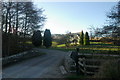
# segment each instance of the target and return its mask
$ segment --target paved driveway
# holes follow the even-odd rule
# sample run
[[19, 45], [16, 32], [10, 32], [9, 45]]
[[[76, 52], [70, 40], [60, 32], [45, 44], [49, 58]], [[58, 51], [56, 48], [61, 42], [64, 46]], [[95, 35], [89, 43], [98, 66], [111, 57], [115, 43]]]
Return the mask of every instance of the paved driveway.
[[36, 49], [40, 51], [40, 52], [44, 52], [48, 54], [44, 55], [41, 56], [37, 57], [36, 57], [32, 59], [26, 60], [17, 64], [7, 67], [3, 69], [3, 75], [2, 73], [3, 78], [62, 78], [63, 76], [60, 71], [59, 67], [61, 64], [66, 54], [65, 52], [60, 51], [56, 50], [52, 50], [44, 49], [34, 48]]

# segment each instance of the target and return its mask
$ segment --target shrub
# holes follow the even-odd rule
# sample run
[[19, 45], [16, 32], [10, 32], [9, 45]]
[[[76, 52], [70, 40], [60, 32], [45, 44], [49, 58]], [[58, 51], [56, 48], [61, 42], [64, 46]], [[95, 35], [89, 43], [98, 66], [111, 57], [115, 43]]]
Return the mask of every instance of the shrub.
[[19, 37], [21, 36], [10, 33], [4, 33], [3, 31], [2, 36], [2, 57], [6, 57], [12, 55], [17, 54], [26, 50], [31, 50], [32, 47], [33, 49], [33, 45], [31, 44], [26, 43], [27, 41], [31, 42], [31, 38], [29, 37], [23, 38], [25, 37]]
[[84, 43], [84, 35], [83, 30], [80, 34], [80, 42], [79, 40], [80, 45], [83, 45]]
[[51, 47], [52, 43], [52, 39], [50, 30], [48, 29], [46, 29], [44, 33], [44, 36], [43, 45], [47, 48]]
[[84, 45], [89, 45], [90, 44], [88, 32], [86, 32], [84, 38]]
[[35, 30], [32, 37], [32, 41], [33, 45], [37, 47], [42, 45], [42, 38], [41, 33], [38, 29], [36, 32]]

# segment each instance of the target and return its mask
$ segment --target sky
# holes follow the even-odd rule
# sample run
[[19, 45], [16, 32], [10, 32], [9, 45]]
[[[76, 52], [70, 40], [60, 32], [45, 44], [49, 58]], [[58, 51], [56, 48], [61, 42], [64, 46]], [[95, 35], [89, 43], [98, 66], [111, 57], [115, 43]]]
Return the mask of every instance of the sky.
[[43, 28], [43, 30], [48, 29], [50, 29], [51, 33], [54, 34], [64, 34], [68, 31], [73, 32], [71, 33], [81, 32], [83, 30], [84, 32], [88, 31], [89, 32], [90, 25], [91, 26], [97, 27], [101, 27], [106, 24], [107, 17], [106, 16], [117, 3], [115, 2], [34, 2], [35, 6], [38, 8], [42, 8], [46, 11], [43, 12], [44, 15], [46, 15], [47, 19]]

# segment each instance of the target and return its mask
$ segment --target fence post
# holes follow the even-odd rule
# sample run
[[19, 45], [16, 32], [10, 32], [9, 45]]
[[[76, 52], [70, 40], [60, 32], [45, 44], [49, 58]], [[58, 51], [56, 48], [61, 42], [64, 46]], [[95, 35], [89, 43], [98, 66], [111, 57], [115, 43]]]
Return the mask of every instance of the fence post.
[[76, 64], [76, 74], [79, 75], [79, 67], [78, 60], [78, 56], [76, 62], [75, 60]]
[[79, 48], [76, 48], [76, 56], [75, 54], [76, 58], [75, 56], [76, 68], [76, 74], [79, 75], [79, 67], [78, 60], [78, 56]]
[[85, 58], [83, 58], [83, 63], [84, 71], [84, 75], [88, 74], [86, 73], [86, 69]]

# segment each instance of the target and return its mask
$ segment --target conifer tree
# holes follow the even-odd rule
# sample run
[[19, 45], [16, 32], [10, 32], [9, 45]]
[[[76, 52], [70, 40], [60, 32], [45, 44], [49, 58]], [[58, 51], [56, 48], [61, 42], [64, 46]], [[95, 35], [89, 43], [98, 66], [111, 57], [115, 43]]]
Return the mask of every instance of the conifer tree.
[[40, 30], [36, 30], [38, 31], [34, 31], [32, 38], [32, 41], [33, 45], [37, 47], [42, 45], [42, 38]]
[[89, 45], [90, 44], [88, 32], [86, 32], [84, 36], [84, 45]]
[[44, 33], [44, 36], [43, 45], [47, 48], [51, 47], [52, 43], [52, 39], [50, 30], [48, 29], [46, 29]]
[[80, 42], [79, 40], [80, 45], [83, 45], [84, 43], [84, 35], [83, 31], [81, 31], [80, 36]]

